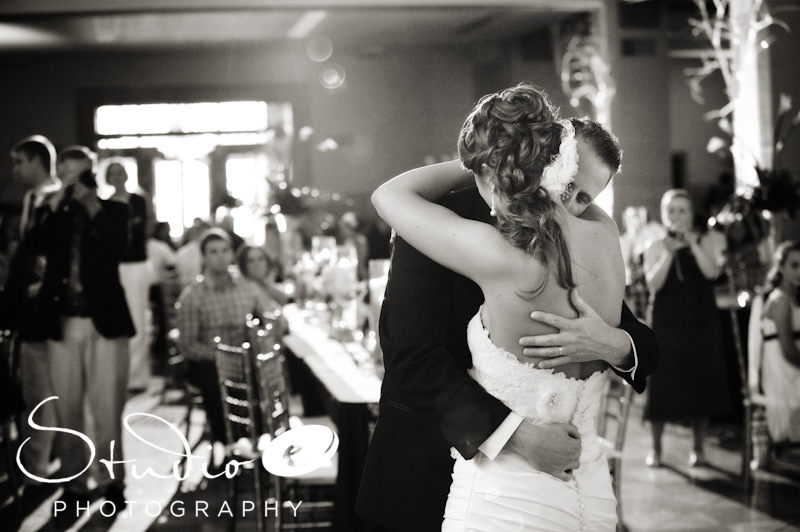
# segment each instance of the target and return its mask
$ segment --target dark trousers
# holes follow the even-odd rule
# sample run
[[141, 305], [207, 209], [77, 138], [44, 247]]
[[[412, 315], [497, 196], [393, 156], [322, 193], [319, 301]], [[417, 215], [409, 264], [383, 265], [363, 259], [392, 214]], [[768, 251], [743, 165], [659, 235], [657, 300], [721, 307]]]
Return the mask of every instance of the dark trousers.
[[228, 443], [225, 427], [222, 403], [217, 370], [214, 361], [199, 361], [189, 360], [186, 377], [189, 382], [200, 390], [203, 400], [205, 409], [213, 440]]

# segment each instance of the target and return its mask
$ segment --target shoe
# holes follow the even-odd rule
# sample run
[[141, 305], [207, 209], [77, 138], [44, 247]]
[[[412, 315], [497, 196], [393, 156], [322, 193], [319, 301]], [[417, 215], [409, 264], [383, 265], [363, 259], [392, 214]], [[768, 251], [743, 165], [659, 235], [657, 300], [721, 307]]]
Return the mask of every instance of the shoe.
[[703, 453], [692, 452], [689, 456], [688, 462], [688, 466], [691, 468], [704, 467], [708, 467], [708, 462], [706, 461]]
[[656, 453], [655, 451], [650, 451], [645, 460], [646, 467], [655, 468], [659, 468], [662, 466], [660, 453]]

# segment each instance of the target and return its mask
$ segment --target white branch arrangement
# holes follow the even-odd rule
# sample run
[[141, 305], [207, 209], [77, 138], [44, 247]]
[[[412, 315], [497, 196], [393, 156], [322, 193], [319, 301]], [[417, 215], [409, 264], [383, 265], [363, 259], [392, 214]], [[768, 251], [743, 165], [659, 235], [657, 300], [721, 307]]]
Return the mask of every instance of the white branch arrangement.
[[752, 53], [757, 49], [756, 42], [761, 31], [775, 24], [790, 32], [788, 25], [772, 16], [764, 0], [753, 0], [752, 6], [746, 16], [738, 17], [729, 16], [731, 0], [713, 0], [714, 12], [710, 13], [705, 0], [694, 0], [701, 17], [689, 19], [693, 36], [707, 40], [711, 47], [708, 55], [701, 58], [702, 66], [685, 69], [693, 99], [699, 103], [704, 103], [702, 95], [702, 81], [719, 69], [724, 81], [728, 103], [720, 109], [706, 113], [705, 118], [711, 120], [724, 118], [731, 114], [736, 106], [739, 93], [739, 74], [736, 68], [743, 54]]

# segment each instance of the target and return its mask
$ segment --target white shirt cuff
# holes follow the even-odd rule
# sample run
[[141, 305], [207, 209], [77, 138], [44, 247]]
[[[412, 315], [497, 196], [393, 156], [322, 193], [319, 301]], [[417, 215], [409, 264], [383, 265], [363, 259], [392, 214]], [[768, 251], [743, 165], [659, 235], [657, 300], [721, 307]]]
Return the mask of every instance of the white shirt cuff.
[[522, 422], [524, 418], [511, 411], [508, 415], [498, 427], [492, 435], [487, 438], [478, 449], [491, 460], [495, 459]]
[[632, 367], [627, 369], [614, 366], [613, 367], [619, 371], [623, 372], [627, 372], [631, 374], [631, 380], [635, 379], [635, 373], [638, 366], [638, 357], [636, 347], [634, 342], [630, 334], [623, 330], [623, 331], [628, 337], [630, 341], [633, 354], [634, 362]]

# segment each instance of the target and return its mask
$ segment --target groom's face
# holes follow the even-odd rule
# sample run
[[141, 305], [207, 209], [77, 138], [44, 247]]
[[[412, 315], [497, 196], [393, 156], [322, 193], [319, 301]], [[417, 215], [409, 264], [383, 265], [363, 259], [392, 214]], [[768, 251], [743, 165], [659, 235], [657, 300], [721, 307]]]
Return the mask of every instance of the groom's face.
[[608, 166], [596, 153], [593, 147], [580, 136], [576, 136], [577, 150], [579, 158], [579, 167], [574, 179], [574, 187], [571, 197], [564, 201], [564, 205], [573, 216], [580, 216], [588, 206], [600, 193], [606, 187], [614, 173], [613, 169]]

